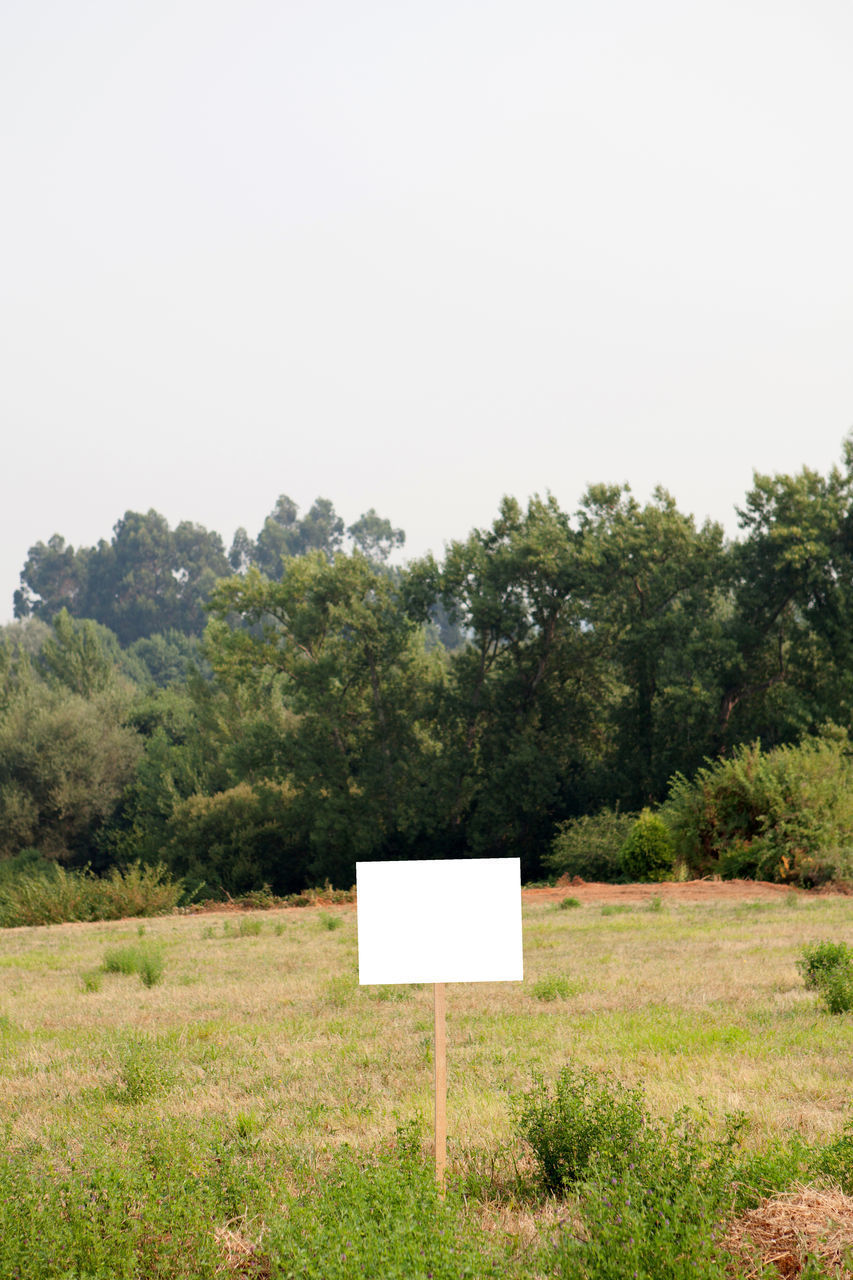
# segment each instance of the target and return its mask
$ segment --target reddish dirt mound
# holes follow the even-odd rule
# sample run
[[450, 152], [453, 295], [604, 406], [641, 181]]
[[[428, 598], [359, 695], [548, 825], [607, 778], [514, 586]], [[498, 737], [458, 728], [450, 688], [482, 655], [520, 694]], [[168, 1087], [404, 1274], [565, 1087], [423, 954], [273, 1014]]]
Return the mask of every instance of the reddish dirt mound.
[[576, 877], [570, 880], [564, 877], [555, 887], [533, 888], [523, 890], [524, 901], [560, 901], [567, 896], [577, 897], [582, 903], [593, 902], [634, 904], [647, 902], [653, 897], [684, 902], [764, 900], [777, 899], [792, 892], [801, 893], [805, 892], [774, 883], [749, 880], [716, 881], [705, 879], [682, 882], [667, 882], [651, 884], [610, 884], [585, 882]]

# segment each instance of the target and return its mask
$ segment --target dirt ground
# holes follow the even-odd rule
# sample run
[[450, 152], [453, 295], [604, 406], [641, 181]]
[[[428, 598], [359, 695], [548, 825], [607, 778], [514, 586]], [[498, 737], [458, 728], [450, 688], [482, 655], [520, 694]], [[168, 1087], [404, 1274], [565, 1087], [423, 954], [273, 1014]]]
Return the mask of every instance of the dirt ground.
[[612, 884], [585, 882], [577, 877], [570, 879], [564, 877], [555, 887], [525, 888], [522, 893], [523, 900], [530, 903], [551, 901], [558, 902], [568, 896], [576, 897], [581, 903], [643, 904], [654, 897], [683, 902], [770, 900], [792, 893], [805, 895], [805, 891], [774, 883], [749, 880], [731, 880], [725, 881], [706, 879], [681, 882], [668, 882], [649, 884]]

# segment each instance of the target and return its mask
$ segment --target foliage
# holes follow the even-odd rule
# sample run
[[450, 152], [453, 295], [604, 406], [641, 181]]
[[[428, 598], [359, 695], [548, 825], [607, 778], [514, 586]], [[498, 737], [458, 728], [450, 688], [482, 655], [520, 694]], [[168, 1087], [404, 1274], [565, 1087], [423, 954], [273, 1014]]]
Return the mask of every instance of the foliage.
[[148, 945], [107, 948], [102, 963], [102, 970], [107, 973], [138, 974], [143, 985], [150, 988], [162, 981], [164, 969], [164, 960], [161, 949]]
[[717, 1277], [724, 1258], [715, 1238], [714, 1225], [730, 1206], [744, 1120], [727, 1116], [722, 1136], [712, 1137], [707, 1117], [684, 1109], [667, 1122], [654, 1120], [647, 1112], [640, 1090], [622, 1085], [614, 1077], [568, 1066], [560, 1073], [552, 1092], [539, 1077], [530, 1091], [515, 1102], [516, 1127], [533, 1152], [542, 1186], [554, 1195], [574, 1190], [583, 1226], [562, 1235], [556, 1246], [556, 1275], [589, 1280], [618, 1280], [634, 1274], [647, 1280], [685, 1280], [689, 1276]]
[[31, 547], [21, 577], [22, 586], [15, 596], [15, 617], [24, 618], [32, 615], [50, 620], [64, 608], [75, 617], [93, 619], [111, 629], [125, 646], [142, 637], [173, 628], [188, 634], [199, 634], [204, 624], [203, 605], [215, 581], [228, 574], [229, 568], [220, 536], [186, 520], [172, 530], [167, 520], [153, 509], [145, 513], [128, 511], [115, 525], [111, 543], [101, 540], [97, 547], [73, 549], [58, 534]]
[[748, 876], [808, 887], [850, 874], [853, 837], [853, 772], [845, 735], [831, 732], [804, 742], [764, 752], [758, 743], [736, 748], [731, 756], [705, 765], [691, 781], [679, 773], [673, 780], [664, 810], [678, 853], [696, 873], [718, 872], [725, 877]]
[[605, 808], [597, 813], [569, 819], [557, 825], [556, 832], [550, 851], [543, 860], [553, 874], [597, 882], [612, 882], [623, 878], [620, 852], [636, 819], [636, 815]]
[[221, 896], [248, 892], [260, 883], [267, 883], [279, 894], [297, 890], [305, 881], [307, 855], [294, 811], [295, 789], [291, 783], [262, 780], [253, 785], [245, 781], [213, 795], [196, 794], [175, 802], [168, 823], [168, 842], [164, 849], [170, 865], [185, 881], [204, 885], [206, 889]]
[[513, 1104], [516, 1129], [532, 1150], [542, 1183], [549, 1192], [559, 1194], [582, 1178], [594, 1159], [620, 1165], [635, 1156], [645, 1137], [647, 1118], [641, 1092], [623, 1085], [609, 1075], [599, 1078], [591, 1070], [567, 1065], [560, 1073], [552, 1089], [539, 1076], [528, 1091]]
[[826, 975], [835, 968], [853, 965], [853, 952], [845, 942], [835, 942], [824, 940], [804, 946], [796, 966], [802, 977], [807, 989], [819, 989]]
[[381, 1276], [389, 1280], [458, 1280], [462, 1277], [497, 1277], [509, 1273], [486, 1236], [464, 1221], [461, 1196], [451, 1184], [445, 1196], [440, 1195], [431, 1166], [405, 1144], [402, 1150], [367, 1162], [346, 1148], [338, 1153], [329, 1172], [298, 1196], [290, 1199], [286, 1214], [274, 1219], [263, 1242], [274, 1274], [309, 1280], [348, 1280], [356, 1275]]
[[97, 877], [88, 870], [70, 871], [55, 864], [47, 864], [45, 868], [0, 879], [0, 927], [43, 925], [71, 921], [108, 920], [137, 916], [154, 916], [174, 910], [183, 893], [182, 883], [173, 881], [162, 865], [144, 867], [136, 863], [124, 870], [113, 867], [105, 877]]
[[569, 896], [564, 898], [563, 898], [559, 904], [559, 908], [563, 910], [578, 908], [582, 905], [579, 899], [573, 896]]
[[532, 987], [532, 994], [538, 999], [549, 1002], [559, 999], [566, 999], [577, 992], [577, 986], [568, 979], [559, 975], [550, 975], [536, 981]]
[[635, 882], [660, 881], [671, 877], [673, 871], [674, 853], [668, 827], [662, 818], [648, 809], [644, 809], [634, 823], [620, 851], [620, 861], [624, 875], [630, 880]]

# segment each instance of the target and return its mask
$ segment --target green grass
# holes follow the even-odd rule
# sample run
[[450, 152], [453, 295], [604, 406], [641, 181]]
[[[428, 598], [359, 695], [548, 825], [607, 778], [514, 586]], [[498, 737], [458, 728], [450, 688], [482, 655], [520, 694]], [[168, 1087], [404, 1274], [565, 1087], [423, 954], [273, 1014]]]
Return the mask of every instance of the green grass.
[[[525, 982], [449, 985], [447, 993], [449, 1191], [437, 1200], [430, 1181], [428, 1132], [432, 1101], [432, 990], [430, 986], [358, 987], [355, 911], [336, 906], [334, 931], [325, 926], [320, 908], [267, 912], [261, 933], [222, 930], [229, 916], [153, 918], [140, 938], [136, 922], [101, 922], [0, 933], [0, 1134], [0, 1275], [56, 1280], [239, 1275], [432, 1276], [582, 1277], [603, 1280], [618, 1263], [660, 1280], [667, 1276], [715, 1274], [710, 1226], [728, 1207], [711, 1185], [678, 1201], [680, 1235], [629, 1213], [633, 1170], [607, 1194], [603, 1165], [589, 1166], [578, 1184], [554, 1194], [541, 1185], [532, 1152], [513, 1120], [512, 1100], [525, 1095], [535, 1074], [553, 1085], [565, 1067], [641, 1091], [646, 1114], [663, 1132], [686, 1102], [703, 1115], [702, 1152], [725, 1137], [725, 1115], [745, 1113], [745, 1146], [735, 1152], [744, 1199], [823, 1171], [853, 1187], [853, 1137], [847, 1128], [853, 1015], [828, 1013], [796, 968], [804, 947], [852, 937], [846, 900], [779, 896], [760, 912], [718, 902], [603, 915], [600, 910], [556, 912], [550, 902], [524, 907]], [[122, 957], [143, 952], [162, 958], [162, 978], [148, 990], [122, 973]], [[562, 1223], [578, 1218], [595, 1247], [583, 1251]], [[645, 1197], [659, 1206], [668, 1184], [655, 1173]], [[350, 1248], [336, 1252], [336, 1222], [349, 1231]], [[699, 1147], [685, 1135], [678, 1159]]]

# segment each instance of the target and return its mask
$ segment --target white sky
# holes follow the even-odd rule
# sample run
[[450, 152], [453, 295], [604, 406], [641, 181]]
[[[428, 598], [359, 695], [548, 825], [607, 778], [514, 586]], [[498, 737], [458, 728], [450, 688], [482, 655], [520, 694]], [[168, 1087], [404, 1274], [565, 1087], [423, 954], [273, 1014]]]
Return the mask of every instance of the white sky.
[[330, 497], [348, 524], [371, 505], [407, 531], [407, 554], [420, 554], [493, 519], [501, 495], [551, 491], [571, 511], [591, 481], [628, 481], [642, 500], [661, 482], [685, 509], [737, 528], [733, 512], [758, 471], [828, 470], [853, 422], [853, 76], [853, 9], [848, 0], [436, 0], [26, 0], [11, 0], [0, 8], [0, 423], [0, 621], [7, 620], [28, 546], [59, 531], [73, 545], [96, 543], [128, 508], [198, 521], [230, 540], [238, 524], [255, 534], [282, 491], [306, 508], [317, 494]]

